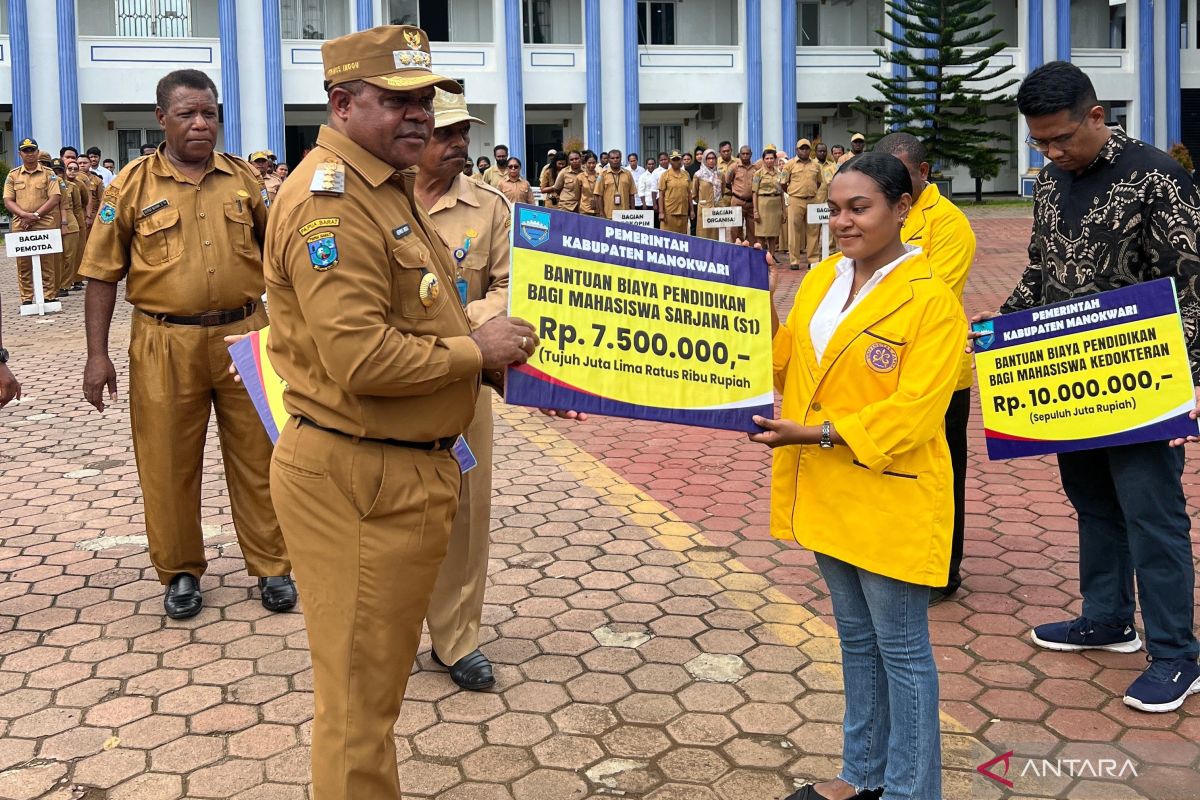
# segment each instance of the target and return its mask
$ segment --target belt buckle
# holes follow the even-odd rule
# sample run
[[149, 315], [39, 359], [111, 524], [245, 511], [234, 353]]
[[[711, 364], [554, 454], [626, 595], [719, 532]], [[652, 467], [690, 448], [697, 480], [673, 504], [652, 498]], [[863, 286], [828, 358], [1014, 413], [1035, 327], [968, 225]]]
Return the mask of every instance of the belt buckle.
[[202, 327], [214, 327], [223, 324], [223, 316], [224, 312], [220, 311], [210, 311], [204, 313], [199, 316], [199, 325]]

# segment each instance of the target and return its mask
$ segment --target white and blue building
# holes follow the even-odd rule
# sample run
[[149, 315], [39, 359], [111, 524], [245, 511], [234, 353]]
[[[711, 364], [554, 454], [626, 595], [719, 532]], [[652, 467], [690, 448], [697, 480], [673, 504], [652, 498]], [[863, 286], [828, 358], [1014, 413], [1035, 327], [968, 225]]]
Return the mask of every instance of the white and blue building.
[[[320, 41], [386, 22], [421, 24], [431, 35], [436, 69], [462, 80], [473, 111], [489, 123], [473, 133], [473, 152], [490, 155], [494, 143], [504, 143], [528, 161], [541, 162], [548, 148], [576, 138], [588, 147], [652, 153], [726, 139], [755, 148], [771, 142], [790, 151], [798, 135], [844, 143], [866, 124], [850, 107], [856, 96], [873, 96], [869, 72], [884, 68], [873, 49], [882, 44], [876, 30], [889, 25], [882, 0], [0, 0], [0, 160], [14, 162], [13, 141], [30, 134], [50, 150], [63, 143], [98, 147], [121, 163], [161, 137], [153, 114], [155, 82], [168, 71], [189, 66], [209, 73], [222, 91], [222, 148], [243, 155], [266, 146], [295, 164], [325, 118]], [[1046, 60], [1068, 58], [1089, 72], [1113, 121], [1162, 148], [1181, 140], [1200, 155], [1200, 0], [994, 0], [995, 21], [1008, 45], [997, 57], [1018, 79]], [[1015, 108], [1007, 107], [997, 128], [1013, 137], [1011, 161], [986, 190], [1013, 192], [1039, 157], [1021, 143], [1026, 134]]]

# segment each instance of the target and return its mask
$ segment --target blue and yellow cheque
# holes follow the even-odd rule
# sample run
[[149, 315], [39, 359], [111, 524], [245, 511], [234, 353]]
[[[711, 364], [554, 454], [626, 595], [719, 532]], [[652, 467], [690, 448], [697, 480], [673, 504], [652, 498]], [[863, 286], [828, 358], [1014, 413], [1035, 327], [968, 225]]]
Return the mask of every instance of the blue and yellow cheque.
[[510, 403], [742, 431], [759, 431], [752, 415], [773, 416], [769, 273], [762, 251], [580, 215], [519, 204], [514, 208], [509, 313], [533, 323], [542, 343], [527, 364], [507, 370], [505, 400]]
[[988, 454], [992, 460], [1164, 440], [1197, 434], [1198, 424], [1187, 415], [1197, 404], [1173, 279], [1166, 278], [1003, 316], [972, 326], [984, 336], [975, 341], [975, 358]]

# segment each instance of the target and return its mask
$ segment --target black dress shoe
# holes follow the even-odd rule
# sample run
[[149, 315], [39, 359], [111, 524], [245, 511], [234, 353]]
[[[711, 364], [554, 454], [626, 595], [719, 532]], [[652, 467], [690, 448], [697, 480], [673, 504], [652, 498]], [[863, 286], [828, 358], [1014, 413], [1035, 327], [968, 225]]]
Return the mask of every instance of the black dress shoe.
[[164, 606], [167, 616], [172, 619], [183, 619], [192, 617], [200, 612], [203, 602], [198, 578], [188, 573], [181, 573], [174, 576], [167, 588], [164, 599]]
[[438, 656], [435, 651], [431, 651], [432, 659], [441, 666], [448, 668], [452, 679], [460, 688], [472, 691], [480, 691], [490, 688], [495, 684], [495, 680], [491, 663], [481, 651], [477, 649], [448, 667]]
[[260, 589], [262, 605], [268, 610], [274, 612], [283, 612], [291, 609], [297, 604], [297, 591], [293, 579], [289, 574], [284, 576], [260, 577], [258, 583]]

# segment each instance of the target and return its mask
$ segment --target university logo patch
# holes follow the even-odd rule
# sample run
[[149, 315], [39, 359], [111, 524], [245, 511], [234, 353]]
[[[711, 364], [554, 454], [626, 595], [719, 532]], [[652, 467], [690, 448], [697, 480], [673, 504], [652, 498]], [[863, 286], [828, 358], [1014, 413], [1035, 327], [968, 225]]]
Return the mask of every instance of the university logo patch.
[[335, 234], [328, 232], [320, 232], [306, 239], [312, 267], [317, 271], [324, 272], [334, 267], [338, 262], [338, 251]]
[[893, 371], [898, 366], [898, 356], [896, 352], [890, 345], [880, 342], [873, 344], [866, 350], [865, 359], [868, 366], [875, 371], [885, 373]]
[[106, 202], [102, 207], [98, 215], [100, 222], [104, 224], [109, 224], [113, 222], [116, 216], [116, 211], [115, 206], [111, 203]]
[[526, 208], [519, 209], [518, 228], [521, 236], [529, 245], [536, 248], [546, 243], [549, 239], [550, 217], [548, 213]]

